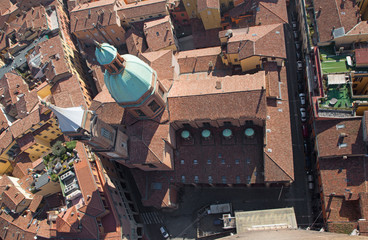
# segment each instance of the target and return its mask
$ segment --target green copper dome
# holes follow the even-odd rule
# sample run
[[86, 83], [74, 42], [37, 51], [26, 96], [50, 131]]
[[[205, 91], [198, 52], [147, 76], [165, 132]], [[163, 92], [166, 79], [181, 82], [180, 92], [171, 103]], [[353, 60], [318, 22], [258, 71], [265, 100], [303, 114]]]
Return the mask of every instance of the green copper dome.
[[110, 64], [115, 58], [117, 54], [117, 51], [115, 47], [107, 43], [104, 43], [100, 44], [96, 47], [95, 54], [97, 60], [101, 65]]
[[[126, 54], [121, 57], [123, 57], [125, 66], [124, 70], [117, 74], [111, 74], [107, 71], [105, 71], [104, 78], [105, 84], [109, 91], [112, 97], [119, 103], [125, 103], [134, 102], [141, 98], [151, 87], [151, 83], [154, 75], [154, 85], [151, 93], [146, 98], [153, 94], [155, 90], [157, 80], [157, 76], [155, 71], [149, 66], [144, 62], [137, 57], [129, 54]], [[139, 106], [146, 100], [144, 99], [141, 103], [128, 106]]]

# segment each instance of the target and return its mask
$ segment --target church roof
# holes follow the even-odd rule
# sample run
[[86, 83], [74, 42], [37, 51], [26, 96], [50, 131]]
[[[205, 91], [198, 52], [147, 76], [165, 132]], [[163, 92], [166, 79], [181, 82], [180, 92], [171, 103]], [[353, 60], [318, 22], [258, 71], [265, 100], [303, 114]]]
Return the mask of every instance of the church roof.
[[80, 106], [78, 107], [62, 108], [49, 104], [49, 106], [48, 106], [53, 112], [56, 116], [58, 120], [59, 126], [62, 132], [76, 132], [82, 126], [85, 110]]
[[[109, 91], [112, 97], [119, 103], [125, 103], [134, 102], [141, 98], [151, 87], [152, 77], [155, 72], [144, 62], [137, 57], [129, 54], [123, 55], [125, 67], [121, 73], [117, 74], [111, 74], [107, 71], [105, 71], [105, 77], [104, 75], [105, 84]], [[157, 76], [154, 77], [157, 78]]]
[[96, 47], [95, 54], [97, 61], [102, 65], [110, 64], [115, 58], [117, 54], [117, 51], [115, 47], [107, 43], [102, 43]]

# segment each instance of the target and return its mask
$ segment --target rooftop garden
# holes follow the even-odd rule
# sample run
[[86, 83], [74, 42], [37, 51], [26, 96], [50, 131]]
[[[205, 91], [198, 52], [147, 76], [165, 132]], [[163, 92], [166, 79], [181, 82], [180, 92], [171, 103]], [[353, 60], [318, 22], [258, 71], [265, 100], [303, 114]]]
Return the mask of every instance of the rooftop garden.
[[346, 57], [350, 55], [346, 54], [336, 54], [336, 52], [334, 46], [328, 46], [326, 47], [321, 47], [319, 48], [320, 54], [321, 67], [322, 71], [323, 74], [338, 73], [343, 73], [348, 72], [350, 71], [348, 66], [346, 62]]
[[319, 106], [321, 108], [335, 109], [344, 110], [351, 110], [352, 106], [352, 102], [349, 85], [347, 84], [343, 84], [339, 85], [330, 85], [325, 89], [326, 97], [320, 99]]
[[52, 147], [52, 149], [51, 153], [43, 157], [43, 160], [46, 167], [47, 171], [51, 178], [51, 180], [55, 182], [58, 181], [58, 176], [62, 174], [68, 170], [73, 167], [73, 163], [77, 158], [76, 152], [74, 150], [76, 146], [76, 141], [72, 141], [63, 143], [61, 141], [57, 141]]

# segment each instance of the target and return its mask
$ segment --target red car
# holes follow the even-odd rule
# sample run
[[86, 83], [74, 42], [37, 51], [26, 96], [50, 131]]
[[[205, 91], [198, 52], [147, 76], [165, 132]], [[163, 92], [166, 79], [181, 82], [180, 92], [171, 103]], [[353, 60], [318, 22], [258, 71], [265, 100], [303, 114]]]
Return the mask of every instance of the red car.
[[308, 126], [305, 124], [303, 124], [302, 127], [302, 133], [304, 138], [307, 138], [308, 136]]

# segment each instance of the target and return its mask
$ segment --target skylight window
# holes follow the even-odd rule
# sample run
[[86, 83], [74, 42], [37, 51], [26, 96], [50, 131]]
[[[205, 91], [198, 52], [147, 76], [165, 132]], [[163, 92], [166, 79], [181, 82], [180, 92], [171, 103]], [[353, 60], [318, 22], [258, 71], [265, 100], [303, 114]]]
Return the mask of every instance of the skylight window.
[[345, 128], [345, 125], [343, 124], [337, 124], [336, 127], [337, 130]]

